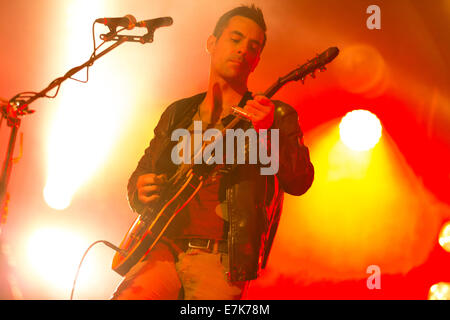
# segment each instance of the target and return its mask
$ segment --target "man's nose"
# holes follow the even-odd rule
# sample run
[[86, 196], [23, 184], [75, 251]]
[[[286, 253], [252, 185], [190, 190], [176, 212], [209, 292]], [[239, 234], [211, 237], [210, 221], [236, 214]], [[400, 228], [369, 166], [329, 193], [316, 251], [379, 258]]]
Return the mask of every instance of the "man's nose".
[[245, 41], [241, 41], [241, 42], [238, 47], [238, 53], [242, 55], [245, 55], [248, 51], [248, 43]]

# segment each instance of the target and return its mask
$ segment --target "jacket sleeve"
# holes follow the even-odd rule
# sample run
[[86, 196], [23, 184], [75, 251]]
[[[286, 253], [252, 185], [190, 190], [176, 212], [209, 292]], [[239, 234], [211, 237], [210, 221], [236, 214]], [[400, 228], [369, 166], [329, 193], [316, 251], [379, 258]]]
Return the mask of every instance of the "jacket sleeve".
[[314, 177], [314, 167], [310, 160], [309, 151], [303, 142], [303, 134], [299, 125], [298, 115], [295, 109], [285, 103], [278, 101], [274, 101], [275, 107], [273, 128], [279, 129], [279, 168], [277, 176], [284, 191], [292, 195], [301, 195], [307, 191], [312, 184]]
[[157, 163], [162, 153], [170, 141], [169, 132], [169, 127], [173, 111], [173, 105], [170, 105], [164, 112], [154, 130], [154, 136], [151, 140], [148, 147], [145, 150], [144, 154], [139, 161], [137, 167], [131, 175], [128, 181], [127, 188], [128, 202], [133, 211], [141, 213], [145, 206], [138, 200], [137, 187], [136, 185], [138, 177], [144, 174], [153, 173], [160, 174]]

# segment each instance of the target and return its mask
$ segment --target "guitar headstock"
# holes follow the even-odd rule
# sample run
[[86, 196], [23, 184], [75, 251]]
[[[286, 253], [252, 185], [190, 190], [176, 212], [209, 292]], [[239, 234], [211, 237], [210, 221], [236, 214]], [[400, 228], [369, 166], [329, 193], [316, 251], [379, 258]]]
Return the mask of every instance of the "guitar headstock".
[[317, 71], [322, 72], [326, 70], [325, 66], [333, 60], [339, 53], [339, 49], [336, 47], [331, 47], [325, 51], [311, 60], [307, 60], [307, 62], [301, 66], [295, 69], [285, 76], [279, 79], [281, 85], [290, 81], [296, 81], [300, 80], [303, 82], [307, 75], [311, 75], [312, 78], [315, 78], [315, 72]]

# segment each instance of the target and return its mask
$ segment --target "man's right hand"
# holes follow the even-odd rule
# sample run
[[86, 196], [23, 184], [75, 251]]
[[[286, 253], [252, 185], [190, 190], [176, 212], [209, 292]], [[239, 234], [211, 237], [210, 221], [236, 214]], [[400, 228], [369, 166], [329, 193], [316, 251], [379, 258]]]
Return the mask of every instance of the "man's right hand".
[[141, 203], [145, 205], [149, 205], [159, 199], [160, 195], [160, 191], [163, 184], [167, 182], [167, 178], [165, 174], [158, 175], [151, 173], [149, 174], [142, 175], [138, 177], [136, 185], [137, 185], [138, 199]]

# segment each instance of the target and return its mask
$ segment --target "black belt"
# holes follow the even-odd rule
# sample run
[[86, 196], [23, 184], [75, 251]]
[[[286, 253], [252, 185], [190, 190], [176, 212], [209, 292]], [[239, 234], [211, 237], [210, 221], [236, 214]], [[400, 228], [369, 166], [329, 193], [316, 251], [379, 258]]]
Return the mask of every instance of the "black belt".
[[194, 239], [176, 239], [173, 241], [181, 250], [186, 251], [191, 248], [194, 249], [199, 249], [208, 250], [212, 252], [228, 253], [228, 244], [227, 240], [202, 239]]

